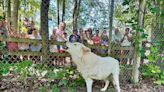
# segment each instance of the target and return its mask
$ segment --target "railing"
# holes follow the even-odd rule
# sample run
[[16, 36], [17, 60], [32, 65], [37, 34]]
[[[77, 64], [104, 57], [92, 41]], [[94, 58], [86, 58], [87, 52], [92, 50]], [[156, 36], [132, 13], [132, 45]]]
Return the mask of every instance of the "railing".
[[[1, 36], [0, 39], [0, 41], [10, 42], [25, 43], [33, 43], [31, 44], [41, 43], [41, 40], [33, 39], [17, 38], [12, 38], [14, 37], [10, 38], [12, 37], [6, 38]], [[11, 55], [31, 55], [42, 56], [43, 53], [39, 51], [38, 52], [30, 51], [22, 51], [20, 50], [15, 52], [13, 51], [8, 51], [8, 54]], [[127, 50], [131, 51], [135, 49], [132, 47], [123, 47], [112, 44], [112, 48], [111, 51], [120, 50]], [[128, 55], [119, 54], [115, 55], [111, 54], [110, 56], [112, 56], [116, 58], [121, 58], [119, 59], [124, 58], [131, 58], [131, 54], [130, 56]], [[106, 47], [91, 45], [87, 44], [86, 46], [93, 49], [100, 49], [104, 50], [109, 48], [107, 47]], [[67, 53], [55, 53], [49, 52], [48, 54], [55, 56], [71, 56]], [[50, 40], [49, 40], [48, 44], [51, 45], [49, 44], [54, 45], [64, 45], [64, 43], [54, 41]], [[6, 52], [6, 50], [4, 50], [0, 53]], [[102, 53], [101, 56], [104, 56]]]

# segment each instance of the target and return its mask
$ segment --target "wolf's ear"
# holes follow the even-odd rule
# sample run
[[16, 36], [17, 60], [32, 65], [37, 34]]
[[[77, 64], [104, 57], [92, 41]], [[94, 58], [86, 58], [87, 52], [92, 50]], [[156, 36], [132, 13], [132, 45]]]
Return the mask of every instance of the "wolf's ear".
[[82, 49], [84, 53], [91, 52], [91, 49], [87, 47], [82, 47]]

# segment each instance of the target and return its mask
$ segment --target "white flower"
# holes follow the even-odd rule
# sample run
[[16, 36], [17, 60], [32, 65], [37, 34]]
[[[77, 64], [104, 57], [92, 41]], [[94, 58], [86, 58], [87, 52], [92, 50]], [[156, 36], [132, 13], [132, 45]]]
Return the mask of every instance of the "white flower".
[[48, 73], [47, 69], [46, 71], [41, 72], [42, 77], [43, 77]]
[[61, 70], [57, 69], [54, 69], [53, 72], [55, 73], [57, 73]]

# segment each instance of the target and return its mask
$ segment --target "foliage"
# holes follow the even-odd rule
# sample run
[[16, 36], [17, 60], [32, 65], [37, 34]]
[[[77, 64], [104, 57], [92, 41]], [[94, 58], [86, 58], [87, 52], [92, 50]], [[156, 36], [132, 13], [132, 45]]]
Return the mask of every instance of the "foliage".
[[0, 50], [1, 52], [4, 48], [4, 43], [2, 42], [0, 42]]
[[39, 90], [39, 92], [47, 92], [47, 89], [45, 87], [41, 87]]
[[52, 92], [60, 92], [60, 89], [59, 88], [56, 84], [52, 86]]
[[[10, 76], [10, 74], [18, 75], [18, 79], [20, 79], [25, 85], [29, 82], [26, 80], [30, 77], [34, 78], [35, 82], [37, 78], [39, 80], [43, 78], [50, 82], [54, 81], [58, 81], [57, 82], [56, 84], [51, 86], [51, 88], [52, 92], [60, 92], [60, 87], [64, 87], [69, 88], [67, 89], [71, 91], [69, 92], [76, 92], [76, 86], [83, 86], [85, 85], [85, 81], [84, 80], [76, 70], [75, 68], [68, 68], [60, 69], [62, 68], [56, 69], [58, 68], [53, 69], [48, 67], [49, 66], [45, 66], [37, 64], [32, 64], [32, 61], [22, 61], [22, 62], [10, 64], [11, 63], [0, 63], [0, 77], [2, 78], [6, 76]], [[44, 86], [39, 89], [40, 91], [41, 92], [46, 92], [45, 88]]]
[[153, 79], [155, 84], [159, 84], [160, 85], [164, 84], [164, 70], [161, 70], [159, 66], [158, 64], [157, 66], [157, 61], [158, 61], [160, 57], [160, 53], [159, 55], [157, 47], [151, 47], [151, 53], [148, 57], [149, 61], [150, 62], [142, 67], [143, 76], [150, 78], [152, 78]]
[[[72, 86], [72, 87], [80, 85], [78, 86], [84, 86], [85, 83], [81, 76], [80, 77], [79, 73], [77, 73], [76, 69], [72, 68], [65, 68], [63, 69], [55, 69], [52, 71], [48, 73], [48, 78], [52, 79], [59, 80], [59, 83], [56, 85], [61, 86]], [[74, 82], [71, 82], [71, 80], [74, 80]]]
[[10, 69], [13, 65], [14, 64], [4, 63], [0, 63], [0, 75], [6, 76], [7, 75], [10, 73]]
[[21, 75], [20, 76], [20, 79], [26, 80], [26, 79], [29, 75], [30, 71], [29, 73], [28, 68], [32, 65], [32, 61], [23, 61], [23, 62], [12, 64], [7, 62], [3, 63], [4, 62], [0, 63], [0, 75], [5, 76], [7, 76], [12, 73], [17, 74]]
[[24, 80], [29, 76], [30, 72], [29, 70], [28, 72], [28, 68], [32, 65], [32, 61], [25, 61], [15, 64], [15, 69], [16, 67], [15, 72], [16, 72], [20, 74], [22, 76], [20, 78]]

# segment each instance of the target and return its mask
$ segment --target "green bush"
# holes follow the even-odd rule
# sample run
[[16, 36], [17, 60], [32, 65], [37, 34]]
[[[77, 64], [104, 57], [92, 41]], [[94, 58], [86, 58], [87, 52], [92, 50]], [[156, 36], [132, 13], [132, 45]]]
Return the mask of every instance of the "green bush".
[[159, 61], [161, 57], [158, 51], [157, 47], [151, 47], [151, 53], [148, 57], [149, 61], [149, 63], [143, 66], [142, 67], [142, 72], [144, 77], [153, 79], [154, 83], [159, 85], [163, 85], [164, 83], [164, 70], [160, 69], [160, 66], [157, 65], [158, 59]]

